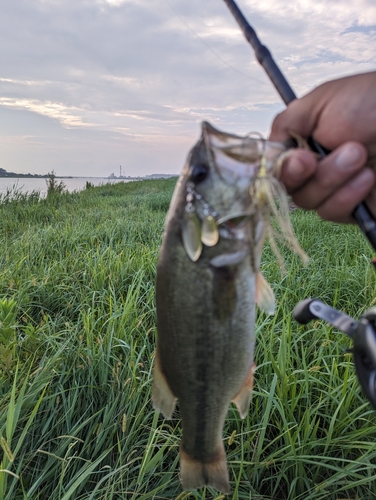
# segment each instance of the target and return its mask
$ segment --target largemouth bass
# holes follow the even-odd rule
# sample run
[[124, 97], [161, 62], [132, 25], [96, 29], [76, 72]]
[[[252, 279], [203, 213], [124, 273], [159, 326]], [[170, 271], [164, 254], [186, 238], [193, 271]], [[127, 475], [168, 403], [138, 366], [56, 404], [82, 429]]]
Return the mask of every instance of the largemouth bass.
[[[155, 360], [152, 399], [154, 408], [170, 419], [178, 399], [182, 421], [183, 435], [180, 447], [180, 476], [183, 488], [187, 490], [209, 485], [225, 493], [231, 492], [222, 435], [225, 418], [231, 401], [236, 405], [242, 418], [246, 417], [252, 392], [254, 365], [253, 358], [255, 339], [255, 303], [270, 313], [274, 312], [275, 302], [272, 290], [260, 272], [260, 262], [265, 233], [271, 229], [268, 220], [271, 211], [279, 212], [274, 200], [279, 184], [273, 175], [277, 160], [286, 149], [286, 145], [266, 141], [259, 138], [241, 137], [220, 132], [204, 121], [200, 140], [191, 151], [175, 189], [167, 217], [158, 265], [156, 289], [158, 340]], [[304, 256], [294, 237], [290, 224], [282, 218], [282, 233], [287, 243]]]

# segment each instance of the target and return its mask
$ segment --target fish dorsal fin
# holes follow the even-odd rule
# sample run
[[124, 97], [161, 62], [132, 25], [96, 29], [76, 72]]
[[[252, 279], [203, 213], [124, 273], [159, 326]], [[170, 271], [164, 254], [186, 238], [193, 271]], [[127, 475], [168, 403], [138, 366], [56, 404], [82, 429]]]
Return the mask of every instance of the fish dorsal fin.
[[265, 279], [259, 270], [256, 277], [256, 302], [260, 308], [269, 314], [273, 315], [275, 312], [275, 298], [274, 293], [270, 285]]

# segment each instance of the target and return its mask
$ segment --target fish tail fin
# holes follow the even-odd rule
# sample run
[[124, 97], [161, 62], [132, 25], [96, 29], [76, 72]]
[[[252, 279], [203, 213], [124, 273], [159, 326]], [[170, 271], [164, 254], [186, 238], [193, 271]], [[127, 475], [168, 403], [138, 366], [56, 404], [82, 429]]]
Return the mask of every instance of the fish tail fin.
[[207, 486], [215, 488], [223, 493], [228, 494], [231, 492], [228, 473], [225, 453], [223, 443], [221, 442], [219, 451], [211, 462], [202, 462], [190, 456], [184, 449], [182, 445], [180, 447], [180, 476], [182, 484], [184, 490], [189, 490]]

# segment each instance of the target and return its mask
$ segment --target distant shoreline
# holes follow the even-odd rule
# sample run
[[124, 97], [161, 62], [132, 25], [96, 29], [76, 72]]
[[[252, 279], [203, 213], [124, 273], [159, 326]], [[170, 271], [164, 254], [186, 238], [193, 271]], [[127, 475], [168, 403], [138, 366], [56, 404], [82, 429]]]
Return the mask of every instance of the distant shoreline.
[[[59, 176], [55, 178], [55, 182], [64, 186], [64, 190], [69, 192], [80, 191], [88, 188], [110, 184], [122, 184], [140, 182], [160, 182], [166, 180], [164, 177], [154, 178], [149, 177], [139, 178], [119, 178], [97, 177], [87, 177]], [[36, 191], [40, 192], [41, 196], [45, 196], [48, 191], [48, 187], [49, 179], [42, 177], [16, 177], [4, 176], [0, 178], [0, 198], [8, 193], [15, 191], [23, 192], [23, 193]], [[177, 181], [177, 177], [173, 177], [173, 181]]]
[[[41, 179], [45, 179], [49, 178], [49, 175], [42, 175], [34, 174], [36, 175], [19, 174], [15, 174], [1, 175], [0, 173], [0, 179], [3, 178], [24, 178]], [[83, 179], [87, 178], [108, 179], [108, 177], [85, 176], [56, 176], [58, 175], [54, 176], [56, 179]]]
[[[61, 176], [55, 175], [54, 177], [57, 179], [94, 179], [117, 180], [148, 180], [166, 178], [178, 177], [178, 174], [150, 174], [150, 175], [134, 177], [129, 176], [125, 177], [105, 176]], [[0, 179], [5, 178], [5, 179], [14, 178], [18, 179], [20, 178], [43, 179], [47, 179], [51, 176], [47, 175], [42, 175], [34, 174], [36, 175], [20, 174], [13, 174], [2, 175], [0, 172]]]

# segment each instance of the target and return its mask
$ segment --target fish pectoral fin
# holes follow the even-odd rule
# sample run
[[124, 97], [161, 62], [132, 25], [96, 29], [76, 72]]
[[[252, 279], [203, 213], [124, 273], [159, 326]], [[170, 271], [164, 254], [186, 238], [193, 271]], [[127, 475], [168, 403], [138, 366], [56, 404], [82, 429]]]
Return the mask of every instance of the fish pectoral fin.
[[242, 262], [246, 257], [248, 253], [248, 249], [244, 248], [236, 252], [218, 255], [210, 260], [210, 265], [214, 267], [219, 268], [231, 265], [236, 265]]
[[276, 306], [274, 293], [269, 284], [265, 279], [259, 270], [256, 277], [256, 302], [260, 308], [269, 314], [273, 315], [275, 312], [275, 308]]
[[239, 412], [241, 418], [244, 419], [248, 412], [249, 405], [252, 395], [254, 376], [253, 376], [256, 369], [255, 363], [252, 364], [246, 379], [242, 387], [236, 396], [234, 397], [232, 401], [236, 406]]
[[221, 441], [218, 447], [218, 452], [212, 460], [202, 462], [190, 456], [184, 449], [182, 445], [180, 447], [180, 478], [184, 490], [190, 490], [208, 486], [212, 487], [228, 495], [231, 491], [223, 442]]
[[166, 419], [171, 419], [173, 412], [175, 408], [176, 400], [177, 399], [171, 390], [169, 386], [165, 376], [162, 371], [159, 355], [157, 350], [155, 360], [153, 377], [152, 394], [152, 401], [154, 409], [161, 412]]

